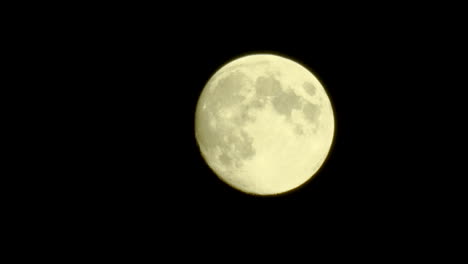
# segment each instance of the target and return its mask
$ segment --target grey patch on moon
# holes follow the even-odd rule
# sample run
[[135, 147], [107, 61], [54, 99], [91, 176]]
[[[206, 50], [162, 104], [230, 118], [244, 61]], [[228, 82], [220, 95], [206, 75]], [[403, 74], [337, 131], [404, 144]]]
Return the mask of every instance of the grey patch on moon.
[[232, 160], [226, 153], [222, 153], [219, 157], [220, 162], [224, 165], [226, 166], [230, 166], [232, 162]]
[[277, 95], [282, 91], [280, 82], [272, 77], [259, 76], [256, 80], [255, 84], [258, 97], [259, 96], [273, 96]]
[[239, 144], [235, 147], [238, 149], [238, 154], [239, 154], [241, 158], [245, 159], [253, 157], [256, 153], [255, 149], [253, 147], [253, 138], [244, 131], [241, 131], [241, 144]]
[[242, 166], [244, 161], [253, 157], [256, 153], [256, 152], [253, 146], [253, 138], [244, 131], [240, 131], [240, 135], [237, 135], [231, 132], [231, 133], [223, 138], [223, 144], [219, 144], [218, 147], [225, 146], [229, 146], [229, 148], [225, 148], [219, 156], [218, 158], [223, 165], [230, 167], [234, 165], [238, 168]]
[[234, 106], [242, 102], [245, 98], [244, 96], [240, 95], [239, 91], [240, 91], [247, 81], [248, 79], [246, 75], [242, 73], [237, 71], [219, 80], [214, 90], [212, 91], [210, 96], [214, 99], [214, 106], [213, 110], [216, 111], [217, 109]]
[[301, 107], [301, 98], [298, 96], [293, 92], [289, 91], [290, 92], [284, 92], [274, 98], [273, 99], [272, 101], [274, 109], [280, 114], [285, 115], [288, 119], [291, 115], [291, 113], [293, 109], [300, 109]]
[[[254, 106], [246, 105], [237, 111], [234, 111], [232, 116], [227, 120], [220, 116], [221, 110], [242, 105], [245, 97], [240, 94], [240, 90], [243, 89], [248, 82], [247, 76], [241, 72], [236, 71], [218, 81], [215, 88], [211, 92], [210, 96], [214, 99], [207, 102], [209, 104], [206, 109], [210, 109], [209, 111], [200, 109], [197, 115], [197, 124], [199, 124], [198, 130], [204, 133], [197, 133], [201, 144], [207, 151], [221, 148], [221, 152], [218, 156], [218, 161], [226, 167], [239, 167], [243, 165], [243, 161], [254, 156], [256, 152], [253, 147], [253, 138], [243, 131], [238, 130], [247, 123], [255, 121], [255, 117], [249, 112]], [[209, 126], [214, 120], [218, 125], [215, 127]], [[229, 125], [232, 121], [237, 127]]]
[[[227, 144], [225, 142], [236, 142], [238, 137], [232, 132], [232, 127], [227, 124], [222, 118], [215, 114], [211, 111], [202, 110], [196, 113], [196, 118], [197, 126], [196, 130], [200, 143], [208, 149], [212, 149], [218, 146], [220, 147]], [[217, 126], [211, 126], [214, 122]]]
[[304, 89], [309, 95], [314, 96], [316, 92], [316, 88], [312, 83], [308, 82], [304, 82], [303, 87]]
[[306, 119], [315, 124], [317, 122], [320, 115], [321, 114], [320, 107], [317, 105], [309, 103], [306, 103], [304, 106], [303, 110], [304, 116]]
[[228, 136], [227, 144], [233, 147], [232, 151], [235, 156], [240, 158], [245, 159], [249, 158], [255, 155], [255, 151], [253, 147], [253, 138], [243, 131], [241, 131], [240, 135], [241, 136], [232, 134]]
[[266, 103], [266, 101], [264, 99], [258, 98], [256, 99], [250, 103], [250, 106], [254, 108], [255, 109], [259, 109], [264, 107]]
[[253, 103], [249, 103], [249, 104], [241, 106], [239, 111], [233, 118], [233, 120], [237, 125], [242, 126], [246, 125], [247, 123], [251, 123], [255, 121], [256, 119], [256, 117], [251, 113], [251, 109], [254, 109], [255, 105]]

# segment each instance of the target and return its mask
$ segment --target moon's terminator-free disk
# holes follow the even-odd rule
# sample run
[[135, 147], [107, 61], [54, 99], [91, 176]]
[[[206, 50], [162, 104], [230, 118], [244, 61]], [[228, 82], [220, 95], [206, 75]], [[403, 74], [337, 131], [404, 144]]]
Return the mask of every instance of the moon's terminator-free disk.
[[309, 180], [320, 168], [328, 155], [334, 135], [334, 116], [330, 100], [325, 90], [317, 78], [303, 66], [287, 58], [268, 54], [259, 54], [239, 58], [228, 63], [219, 69], [210, 79], [204, 88], [197, 104], [195, 124], [195, 135], [203, 157], [219, 178], [234, 188], [247, 193], [262, 195], [278, 194], [294, 189]]

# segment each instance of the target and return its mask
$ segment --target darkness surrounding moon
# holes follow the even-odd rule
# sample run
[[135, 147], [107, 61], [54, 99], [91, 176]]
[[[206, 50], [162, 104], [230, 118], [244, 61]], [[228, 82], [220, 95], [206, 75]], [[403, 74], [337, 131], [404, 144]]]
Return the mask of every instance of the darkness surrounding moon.
[[[231, 250], [233, 241], [246, 241], [246, 248], [256, 249], [264, 245], [275, 245], [268, 252], [290, 252], [277, 247], [305, 240], [307, 245], [329, 245], [347, 257], [362, 253], [363, 248], [381, 257], [415, 252], [418, 257], [445, 253], [441, 241], [451, 248], [444, 259], [459, 248], [451, 235], [460, 233], [456, 223], [463, 222], [465, 184], [458, 184], [464, 172], [455, 165], [464, 164], [464, 155], [459, 154], [464, 136], [458, 126], [464, 122], [464, 96], [456, 96], [464, 82], [455, 77], [464, 76], [463, 57], [466, 46], [463, 40], [465, 9], [429, 3], [423, 5], [388, 5], [369, 9], [351, 2], [340, 8], [315, 6], [311, 7], [283, 4], [258, 7], [236, 5], [201, 8], [170, 7], [115, 5], [71, 8], [48, 17], [33, 22], [23, 21], [25, 31], [17, 29], [19, 38], [11, 38], [18, 48], [5, 51], [18, 58], [6, 67], [14, 73], [12, 91], [18, 92], [18, 98], [6, 96], [5, 117], [16, 120], [11, 128], [19, 138], [4, 138], [15, 145], [15, 150], [5, 155], [15, 160], [13, 172], [4, 176], [19, 182], [18, 187], [6, 184], [6, 203], [18, 211], [25, 230], [57, 230], [58, 236], [77, 237], [91, 248], [114, 250], [130, 243], [142, 253], [155, 238], [163, 242], [157, 252], [188, 252], [203, 239], [205, 248]], [[222, 184], [202, 158], [193, 133], [196, 104], [203, 87], [219, 66], [233, 58], [263, 52], [285, 56], [308, 66], [323, 82], [332, 99], [337, 122], [336, 137], [326, 164], [312, 181], [296, 191], [273, 197], [250, 196]], [[205, 123], [207, 134], [200, 137], [211, 148], [229, 142], [237, 154], [249, 159], [253, 156], [249, 135], [233, 134], [225, 139], [209, 131], [210, 123]], [[292, 122], [291, 115], [301, 108], [311, 123], [324, 114], [316, 109], [320, 101], [310, 105], [290, 95], [291, 109], [278, 99], [274, 107]], [[234, 118], [238, 127], [255, 121], [249, 113], [265, 107], [265, 100], [254, 100]], [[277, 93], [274, 77], [258, 81], [257, 92], [273, 98]], [[303, 136], [307, 133], [302, 125], [290, 123], [296, 134]], [[221, 154], [221, 161], [236, 167], [236, 163], [229, 155]], [[305, 82], [304, 91], [311, 96], [319, 92]], [[238, 94], [225, 103], [243, 100]], [[156, 9], [170, 16], [155, 14]], [[231, 129], [219, 126], [228, 133]], [[388, 244], [398, 240], [397, 246]]]

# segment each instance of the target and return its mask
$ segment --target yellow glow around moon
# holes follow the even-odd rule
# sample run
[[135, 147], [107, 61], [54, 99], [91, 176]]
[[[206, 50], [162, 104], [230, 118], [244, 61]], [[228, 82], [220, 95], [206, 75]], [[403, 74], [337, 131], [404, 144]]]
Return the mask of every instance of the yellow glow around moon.
[[247, 193], [262, 195], [278, 194], [294, 189], [307, 181], [319, 170], [328, 154], [332, 143], [334, 132], [334, 115], [328, 95], [319, 80], [303, 66], [287, 58], [268, 54], [259, 54], [239, 58], [228, 63], [222, 67], [213, 75], [204, 88], [197, 104], [195, 124], [196, 137], [202, 156], [219, 178], [234, 188]]

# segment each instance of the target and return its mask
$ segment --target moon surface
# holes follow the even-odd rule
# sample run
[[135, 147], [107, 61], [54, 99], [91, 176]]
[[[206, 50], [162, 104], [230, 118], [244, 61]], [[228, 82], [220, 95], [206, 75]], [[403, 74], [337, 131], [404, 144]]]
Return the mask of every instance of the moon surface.
[[323, 164], [330, 150], [334, 135], [335, 120], [330, 100], [324, 88], [317, 78], [303, 66], [287, 58], [270, 54], [257, 54], [238, 58], [225, 64], [209, 79], [198, 100], [195, 116], [195, 136], [203, 158], [220, 179], [236, 189], [246, 193], [258, 195], [274, 195], [289, 191], [302, 185], [314, 176]]

